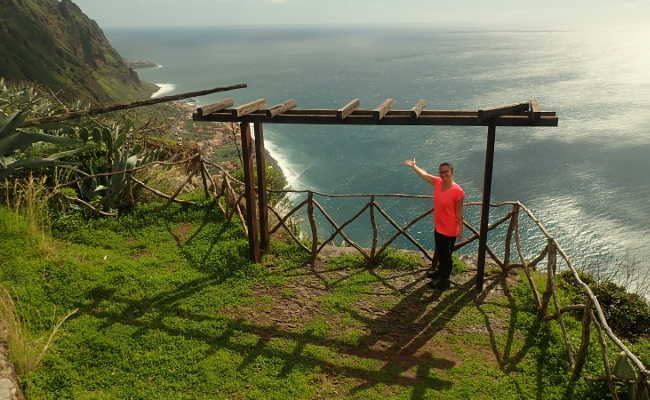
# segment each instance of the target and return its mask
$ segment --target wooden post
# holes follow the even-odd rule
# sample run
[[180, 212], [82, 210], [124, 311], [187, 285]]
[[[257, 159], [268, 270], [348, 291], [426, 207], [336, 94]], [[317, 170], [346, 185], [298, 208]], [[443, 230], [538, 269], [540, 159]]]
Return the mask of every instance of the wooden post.
[[249, 122], [242, 122], [240, 126], [243, 155], [244, 180], [245, 186], [246, 208], [246, 224], [248, 228], [248, 236], [251, 262], [260, 263], [261, 257], [258, 239], [258, 224], [255, 205], [255, 197], [256, 197], [253, 177], [252, 140]]
[[613, 380], [613, 376], [609, 361], [608, 352], [606, 341], [599, 322], [595, 316], [592, 307], [591, 312], [591, 318], [593, 322], [594, 320], [594, 325], [598, 334], [598, 338], [601, 348], [601, 353], [603, 357], [604, 368], [607, 376], [607, 380], [610, 391], [614, 400], [619, 400]]
[[552, 240], [548, 238], [548, 244], [547, 279], [546, 288], [542, 296], [541, 305], [538, 311], [538, 318], [543, 319], [546, 314], [549, 303], [553, 294], [554, 286], [554, 275], [553, 271], [555, 270], [557, 262], [557, 248]]
[[510, 218], [510, 222], [508, 228], [505, 241], [504, 258], [504, 265], [507, 270], [510, 263], [511, 247], [512, 237], [514, 229], [518, 220], [518, 214], [519, 212], [517, 204], [513, 204]]
[[[587, 358], [590, 338], [590, 332], [592, 312], [591, 311], [591, 303], [590, 299], [587, 299], [587, 302], [583, 310], [582, 327], [582, 334], [581, 343], [575, 362], [573, 369], [573, 379], [577, 380], [579, 377]], [[558, 320], [562, 317], [558, 314]]]
[[266, 173], [265, 152], [263, 130], [263, 126], [261, 122], [257, 122], [254, 124], [255, 134], [255, 145], [256, 157], [257, 175], [258, 197], [260, 232], [260, 246], [263, 253], [269, 250], [269, 231], [266, 184]]
[[311, 259], [312, 265], [314, 265], [317, 257], [318, 251], [318, 239], [317, 228], [314, 216], [314, 205], [313, 192], [309, 190], [308, 195], [308, 205], [307, 203], [308, 208], [307, 212], [311, 230], [312, 234]]
[[378, 235], [378, 229], [376, 221], [374, 209], [375, 207], [375, 196], [371, 196], [370, 203], [370, 217], [372, 228], [372, 239], [370, 257], [370, 262], [373, 266], [376, 265], [376, 255]]
[[207, 200], [209, 197], [209, 192], [207, 180], [207, 176], [205, 170], [206, 170], [205, 165], [202, 159], [202, 158], [199, 159], [200, 163], [201, 173], [203, 186], [204, 190], [204, 194]]
[[490, 206], [493, 167], [494, 155], [495, 137], [496, 126], [494, 122], [491, 122], [488, 127], [487, 143], [486, 148], [482, 203], [480, 229], [477, 270], [477, 280], [476, 287], [479, 292], [483, 291], [484, 282], [485, 262], [485, 258], [487, 242], [487, 236]]

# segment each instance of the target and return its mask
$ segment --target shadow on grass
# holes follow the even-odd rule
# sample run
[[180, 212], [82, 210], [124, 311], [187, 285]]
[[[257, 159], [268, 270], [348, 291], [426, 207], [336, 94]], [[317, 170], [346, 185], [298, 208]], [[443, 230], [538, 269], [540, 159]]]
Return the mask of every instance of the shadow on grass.
[[[452, 367], [454, 363], [448, 359], [432, 357], [428, 354], [414, 355], [414, 345], [402, 354], [397, 355], [395, 351], [397, 344], [386, 350], [375, 350], [367, 345], [353, 346], [336, 339], [324, 338], [309, 332], [300, 333], [237, 319], [227, 319], [178, 310], [175, 304], [179, 299], [186, 297], [207, 286], [218, 284], [218, 280], [207, 278], [188, 282], [175, 290], [137, 301], [116, 295], [99, 287], [95, 292], [98, 301], [109, 301], [126, 305], [124, 311], [117, 313], [103, 311], [95, 304], [86, 308], [84, 312], [97, 318], [106, 320], [103, 329], [117, 323], [139, 327], [142, 330], [160, 330], [170, 335], [198, 340], [210, 346], [205, 358], [222, 348], [241, 354], [244, 358], [239, 367], [241, 371], [260, 357], [272, 357], [282, 359], [283, 365], [279, 377], [286, 377], [298, 365], [312, 369], [353, 378], [366, 382], [359, 390], [375, 384], [398, 385], [413, 387], [413, 399], [420, 399], [427, 389], [442, 390], [451, 388], [451, 382], [429, 376], [431, 369], [444, 369]], [[343, 357], [365, 359], [372, 359], [386, 363], [379, 371], [360, 365], [343, 365], [339, 356], [334, 359], [303, 352], [308, 345], [326, 347]], [[205, 321], [225, 322], [225, 327], [219, 335], [209, 335], [202, 330], [192, 328], [190, 322], [202, 322]], [[253, 334], [258, 337], [257, 344], [250, 346], [230, 339], [243, 333]], [[293, 349], [280, 349], [268, 345], [273, 339], [286, 339], [294, 342]], [[164, 322], [167, 317], [180, 317], [188, 320], [187, 327], [179, 328], [179, 323], [171, 327]], [[417, 366], [416, 376], [405, 376], [401, 373], [412, 366]], [[156, 314], [157, 318], [145, 321], [140, 319], [149, 313]], [[432, 334], [435, 329], [424, 334]], [[420, 341], [425, 337], [419, 335]]]
[[[543, 400], [548, 384], [549, 370], [566, 369], [566, 366], [560, 365], [549, 350], [554, 345], [549, 323], [532, 316], [532, 321], [525, 322], [526, 328], [520, 326], [521, 313], [529, 314], [534, 310], [534, 306], [518, 303], [511, 293], [505, 275], [501, 274], [488, 285], [493, 288], [500, 285], [508, 302], [507, 305], [493, 304], [506, 307], [510, 310], [505, 341], [502, 351], [497, 341], [497, 334], [487, 313], [481, 306], [487, 303], [478, 303], [476, 307], [483, 317], [486, 328], [489, 334], [491, 347], [501, 370], [508, 375], [514, 372], [523, 372], [519, 365], [530, 353], [535, 359], [534, 371], [535, 383], [535, 399]], [[575, 378], [566, 378], [563, 399], [570, 399], [574, 398], [578, 382]], [[524, 342], [516, 353], [512, 354], [517, 331], [524, 333]], [[522, 389], [518, 382], [513, 380], [514, 385], [520, 396], [524, 398], [529, 396]]]
[[[279, 358], [283, 363], [279, 377], [286, 377], [297, 367], [353, 378], [361, 382], [352, 389], [353, 393], [369, 389], [379, 384], [411, 387], [411, 399], [423, 399], [428, 390], [449, 390], [453, 383], [435, 376], [435, 370], [451, 369], [456, 363], [448, 358], [433, 356], [434, 350], [427, 348], [427, 344], [466, 305], [476, 297], [473, 280], [457, 286], [443, 295], [425, 286], [413, 290], [385, 315], [377, 319], [368, 318], [351, 309], [341, 309], [368, 327], [370, 331], [354, 345], [336, 338], [324, 337], [310, 331], [300, 332], [248, 321], [204, 314], [179, 309], [178, 301], [191, 296], [204, 288], [225, 283], [228, 276], [213, 276], [190, 281], [173, 290], [136, 300], [123, 296], [119, 296], [112, 290], [97, 288], [93, 293], [94, 303], [84, 308], [85, 313], [105, 320], [104, 328], [116, 323], [136, 326], [143, 330], [160, 330], [170, 335], [198, 340], [210, 346], [207, 357], [222, 348], [241, 354], [243, 359], [238, 369], [245, 369], [261, 357]], [[224, 329], [212, 335], [201, 329], [193, 328], [194, 322], [217, 321]], [[242, 334], [254, 334], [258, 339], [254, 345], [238, 343], [233, 337]], [[98, 306], [100, 302], [120, 303], [122, 312], [110, 312]], [[312, 351], [304, 351], [309, 345], [325, 348], [326, 353], [335, 352], [337, 357], [322, 356]], [[282, 349], [268, 344], [275, 339], [284, 339], [292, 342], [290, 348]], [[170, 317], [186, 319], [188, 323], [176, 323], [172, 326], [165, 320]], [[378, 367], [368, 367], [364, 360], [373, 360]], [[147, 313], [155, 318], [146, 318]]]

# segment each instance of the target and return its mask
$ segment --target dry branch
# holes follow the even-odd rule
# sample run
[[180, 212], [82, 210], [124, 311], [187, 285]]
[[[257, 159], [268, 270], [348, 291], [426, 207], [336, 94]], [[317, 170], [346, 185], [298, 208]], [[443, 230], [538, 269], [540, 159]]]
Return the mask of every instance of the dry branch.
[[[298, 239], [290, 228], [286, 226], [283, 220], [277, 212], [272, 206], [268, 205], [267, 204], [267, 208], [272, 211], [272, 212], [280, 222], [276, 227], [283, 226], [293, 240], [302, 248], [307, 252], [311, 254], [311, 250], [301, 242], [299, 238]], [[305, 200], [301, 205], [301, 206], [305, 204], [306, 202]]]
[[580, 284], [592, 303], [596, 311], [596, 320], [600, 322], [602, 328], [610, 339], [619, 347], [639, 370], [639, 372], [647, 377], [650, 377], [650, 373], [638, 357], [631, 352], [628, 348], [613, 332], [609, 326], [599, 303], [596, 297], [589, 286], [581, 279], [577, 271], [564, 251], [549, 234], [539, 220], [533, 214], [530, 210], [521, 203], [518, 202], [520, 208], [524, 210], [546, 237], [553, 241], [557, 247], [558, 251], [566, 262], [573, 275], [574, 279]]
[[[314, 204], [321, 212], [328, 222], [333, 226], [335, 230], [340, 230], [339, 233], [344, 239], [347, 243], [359, 251], [363, 255], [366, 260], [370, 260], [370, 257], [361, 246], [350, 238], [343, 230], [339, 228], [335, 221], [324, 209], [316, 200], [313, 200]], [[319, 253], [328, 241], [325, 241], [321, 246], [321, 247], [318, 251]]]
[[[514, 231], [515, 233], [516, 248], [527, 279], [531, 288], [538, 310], [542, 308], [542, 303], [540, 297], [539, 291], [529, 269], [527, 261], [525, 259], [521, 246], [518, 213], [512, 216], [516, 218]], [[544, 248], [548, 250], [548, 245]]]
[[[362, 214], [370, 205], [370, 203], [366, 203], [364, 207], [363, 207], [352, 217], [346, 221], [341, 225], [337, 227], [333, 220], [328, 219], [336, 228], [335, 233], [331, 234], [329, 238], [323, 242], [318, 250], [319, 253], [325, 245], [334, 239], [337, 235], [342, 233], [344, 228]], [[354, 247], [361, 252], [368, 261], [369, 258], [366, 252], [359, 246], [353, 244]], [[351, 245], [353, 242], [350, 242]]]
[[100, 215], [105, 216], [118, 216], [118, 214], [117, 213], [113, 213], [107, 212], [101, 210], [89, 203], [83, 200], [76, 197], [69, 196], [62, 194], [60, 194], [61, 196], [70, 201], [72, 201], [82, 205], [90, 209], [94, 212]]
[[131, 175], [130, 179], [142, 187], [156, 195], [164, 198], [168, 200], [168, 201], [172, 201], [176, 203], [188, 205], [195, 205], [196, 203], [186, 200], [176, 199], [171, 196], [160, 191], [148, 185], [143, 182], [132, 176]]
[[88, 116], [98, 115], [115, 111], [123, 110], [146, 106], [194, 97], [197, 97], [219, 92], [228, 91], [247, 87], [247, 84], [243, 83], [234, 85], [217, 87], [216, 88], [167, 96], [125, 104], [121, 104], [95, 108], [87, 110], [70, 112], [41, 118], [32, 119], [25, 122], [21, 127], [27, 127], [76, 119]]
[[177, 162], [156, 161], [133, 168], [125, 170], [100, 173], [89, 175], [85, 175], [85, 176], [66, 183], [55, 186], [53, 190], [57, 190], [63, 187], [70, 186], [82, 182], [86, 180], [95, 178], [100, 177], [112, 176], [114, 175], [132, 173], [144, 169], [157, 165], [165, 165], [170, 166], [188, 163], [200, 155], [198, 153], [188, 158]]
[[[454, 251], [457, 251], [459, 249], [476, 240], [479, 238], [479, 234], [475, 232], [472, 236], [465, 240], [459, 243], [454, 246]], [[511, 217], [510, 213], [508, 214], [489, 226], [487, 230], [488, 232], [494, 229], [506, 221]], [[504, 265], [506, 265], [505, 263], [504, 261]]]
[[583, 313], [582, 324], [582, 333], [581, 344], [578, 353], [576, 357], [575, 364], [573, 370], [573, 378], [576, 379], [578, 378], [586, 361], [587, 356], [590, 337], [590, 330], [592, 314], [591, 311], [591, 304], [588, 300]]
[[550, 320], [557, 319], [559, 314], [574, 311], [579, 311], [584, 310], [585, 306], [584, 304], [578, 304], [574, 305], [571, 305], [563, 307], [557, 312], [553, 314], [548, 314], [544, 316], [544, 320]]
[[614, 400], [619, 400], [619, 398], [614, 385], [612, 371], [610, 366], [607, 346], [599, 321], [595, 317], [592, 309], [590, 310], [596, 329], [597, 333], [603, 359], [604, 368], [607, 375], [606, 379], [608, 383], [608, 386]]
[[303, 200], [300, 204], [289, 211], [284, 217], [280, 218], [276, 211], [276, 214], [279, 220], [279, 222], [275, 227], [271, 229], [269, 233], [271, 234], [275, 232], [279, 227], [283, 225], [286, 220], [299, 209], [305, 205], [306, 203], [307, 205], [308, 200]]
[[[402, 228], [397, 231], [377, 252], [376, 256], [378, 257], [395, 239], [401, 235], [406, 231], [412, 226], [423, 218], [432, 213], [433, 209], [430, 209], [413, 220]], [[432, 262], [432, 258], [425, 252], [425, 256]]]
[[375, 209], [375, 197], [371, 195], [370, 204], [370, 217], [372, 229], [372, 236], [371, 249], [370, 258], [373, 263], [375, 262], [375, 257], [377, 248], [378, 232], [378, 227], [376, 221], [374, 207]]
[[[492, 251], [490, 247], [486, 245], [486, 250], [492, 259], [504, 270], [505, 266], [502, 260]], [[472, 225], [465, 221], [463, 221], [463, 223], [466, 227], [472, 231], [475, 236], [479, 236], [480, 234], [479, 233]]]
[[312, 247], [311, 249], [312, 263], [314, 262], [317, 256], [318, 252], [318, 239], [317, 228], [314, 216], [313, 193], [308, 193], [308, 200], [307, 207], [308, 205], [307, 213], [310, 226], [312, 234]]
[[431, 258], [423, 247], [405, 230], [401, 228], [398, 223], [392, 219], [388, 214], [380, 205], [376, 205], [377, 210], [387, 219], [389, 223], [393, 226], [410, 241], [431, 261]]

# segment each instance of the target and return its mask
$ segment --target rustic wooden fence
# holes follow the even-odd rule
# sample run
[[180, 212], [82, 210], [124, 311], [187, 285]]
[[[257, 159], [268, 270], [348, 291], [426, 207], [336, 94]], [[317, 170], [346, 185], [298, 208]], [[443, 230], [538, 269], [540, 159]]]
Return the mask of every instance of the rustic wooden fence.
[[[564, 250], [534, 214], [522, 202], [510, 202], [490, 204], [493, 208], [509, 207], [507, 214], [488, 226], [488, 232], [508, 223], [502, 257], [488, 244], [486, 250], [491, 258], [505, 273], [514, 267], [523, 269], [537, 306], [538, 318], [542, 321], [557, 321], [570, 365], [573, 378], [578, 379], [586, 362], [593, 324], [600, 345], [606, 376], [597, 378], [607, 380], [613, 399], [619, 399], [615, 383], [622, 382], [631, 386], [630, 393], [634, 393], [634, 399], [650, 399], [648, 380], [650, 372], [641, 361], [613, 332], [606, 319], [601, 306], [590, 287], [582, 280], [579, 273]], [[365, 258], [369, 266], [375, 265], [385, 250], [401, 235], [416, 247], [426, 259], [435, 263], [435, 257], [408, 232], [409, 228], [432, 213], [433, 209], [427, 210], [403, 226], [399, 225], [377, 201], [378, 198], [408, 198], [412, 199], [431, 198], [427, 196], [396, 194], [355, 194], [337, 195], [320, 193], [308, 190], [300, 191], [272, 191], [270, 192], [303, 193], [307, 198], [281, 216], [271, 208], [279, 222], [269, 231], [273, 233], [282, 227], [286, 230], [297, 244], [311, 255], [312, 261], [338, 234]], [[558, 265], [558, 254], [565, 269], [570, 271], [585, 296], [585, 304], [562, 305], [556, 289]], [[364, 198], [369, 200], [351, 217], [339, 225], [317, 200], [317, 196], [333, 198]], [[521, 244], [521, 225], [520, 220], [522, 216], [528, 218], [545, 239], [546, 243], [538, 254], [527, 256]], [[366, 212], [370, 215], [370, 231], [372, 235], [370, 248], [364, 248], [345, 233], [345, 228]], [[563, 314], [571, 311], [582, 311], [582, 334], [577, 351], [571, 344]], [[295, 213], [305, 207], [311, 233], [310, 240], [302, 241], [285, 222]], [[628, 359], [633, 369], [629, 373], [614, 371], [614, 367], [610, 361], [606, 337], [622, 352], [620, 356]], [[381, 215], [397, 230], [385, 243], [378, 243], [377, 213]], [[318, 210], [335, 230], [323, 240], [319, 234], [314, 211]], [[532, 273], [540, 263], [546, 265], [546, 283], [543, 292], [539, 289]], [[479, 239], [479, 231], [465, 220], [464, 226], [472, 232], [471, 236], [455, 245], [456, 251]], [[481, 206], [481, 202], [465, 203], [466, 207]], [[619, 359], [616, 364], [628, 363]]]
[[[608, 324], [601, 306], [590, 287], [582, 280], [579, 273], [564, 250], [529, 208], [517, 201], [489, 204], [493, 208], [507, 208], [507, 213], [489, 226], [487, 231], [492, 231], [507, 223], [507, 227], [501, 255], [489, 243], [486, 250], [493, 262], [501, 268], [504, 273], [514, 268], [522, 268], [532, 292], [539, 321], [558, 323], [570, 366], [570, 373], [574, 379], [582, 378], [582, 370], [586, 362], [591, 335], [596, 333], [604, 364], [605, 377], [588, 377], [607, 381], [613, 399], [620, 399], [618, 387], [622, 384], [628, 385], [632, 399], [650, 400], [650, 389], [648, 383], [650, 372], [643, 363], [616, 335]], [[262, 243], [268, 243], [269, 236], [283, 228], [298, 246], [308, 253], [313, 263], [325, 247], [339, 237], [361, 254], [369, 266], [376, 265], [383, 254], [398, 237], [402, 236], [420, 251], [425, 259], [435, 263], [435, 256], [408, 231], [417, 223], [431, 214], [434, 210], [428, 209], [404, 225], [399, 224], [377, 201], [382, 198], [431, 199], [431, 196], [396, 194], [328, 194], [307, 190], [268, 190], [269, 193], [299, 193], [307, 197], [289, 210], [280, 211], [267, 204], [268, 209], [276, 218], [275, 226], [262, 233]], [[199, 175], [206, 198], [211, 198], [228, 221], [237, 216], [247, 234], [246, 213], [244, 183], [234, 178], [220, 166], [205, 159], [198, 153], [188, 158], [174, 162], [154, 162], [128, 170], [105, 173], [81, 178], [63, 185], [67, 186], [92, 177], [125, 174], [136, 184], [167, 201], [190, 205], [195, 202], [176, 198], [194, 177]], [[185, 168], [187, 179], [171, 194], [165, 193], [132, 176], [136, 172], [156, 165]], [[557, 272], [560, 267], [570, 272], [585, 296], [585, 304], [562, 305], [557, 292]], [[337, 222], [316, 198], [354, 198], [367, 200], [351, 217], [341, 223]], [[526, 255], [521, 243], [522, 217], [535, 227], [545, 241], [539, 254]], [[370, 218], [370, 247], [366, 248], [352, 239], [344, 229], [367, 212]], [[582, 332], [579, 346], [575, 349], [571, 342], [563, 315], [572, 311], [582, 311]], [[310, 231], [305, 238], [298, 234], [291, 220], [304, 207]], [[380, 244], [378, 218], [379, 214], [395, 229], [395, 233]], [[479, 231], [465, 220], [464, 225], [472, 232], [471, 236], [455, 245], [456, 251], [479, 239]], [[334, 230], [324, 237], [320, 234], [316, 220], [317, 209]], [[533, 273], [541, 265], [545, 265], [545, 288], [539, 288]], [[608, 339], [620, 353], [614, 367], [609, 359]], [[65, 196], [70, 200], [86, 206], [103, 215], [111, 215], [80, 199]], [[481, 207], [482, 202], [465, 203], [465, 207]], [[623, 373], [619, 372], [621, 363], [629, 366], [628, 371]]]

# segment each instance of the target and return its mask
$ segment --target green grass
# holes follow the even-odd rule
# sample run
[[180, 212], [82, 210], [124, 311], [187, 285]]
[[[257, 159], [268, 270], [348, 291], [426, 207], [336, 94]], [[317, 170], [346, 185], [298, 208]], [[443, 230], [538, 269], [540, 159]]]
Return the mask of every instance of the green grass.
[[[264, 266], [247, 262], [247, 243], [239, 224], [223, 222], [221, 215], [206, 205], [189, 208], [148, 203], [121, 217], [96, 219], [70, 214], [55, 220], [47, 246], [39, 245], [11, 212], [0, 208], [0, 255], [5, 262], [0, 272], [0, 283], [9, 289], [17, 300], [18, 310], [35, 334], [51, 328], [51, 317], [79, 307], [79, 313], [65, 323], [57, 341], [47, 354], [40, 369], [21, 378], [29, 399], [272, 399], [352, 398], [357, 399], [524, 399], [603, 398], [603, 385], [581, 381], [573, 385], [567, 374], [566, 356], [557, 324], [537, 324], [530, 293], [523, 278], [510, 294], [477, 304], [467, 286], [457, 287], [436, 298], [426, 287], [403, 293], [379, 291], [387, 274], [411, 271], [415, 266], [410, 258], [392, 252], [390, 265], [368, 270], [359, 256], [345, 256], [330, 260], [321, 275], [328, 288], [303, 266], [309, 256], [294, 246], [274, 241]], [[597, 376], [603, 371], [594, 334], [586, 374]], [[566, 318], [577, 348], [580, 325], [576, 318]], [[305, 311], [303, 316], [279, 318], [289, 307]], [[648, 360], [647, 342], [638, 342], [635, 349]], [[368, 307], [378, 314], [369, 316]]]

